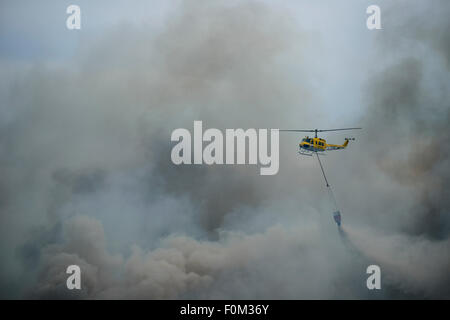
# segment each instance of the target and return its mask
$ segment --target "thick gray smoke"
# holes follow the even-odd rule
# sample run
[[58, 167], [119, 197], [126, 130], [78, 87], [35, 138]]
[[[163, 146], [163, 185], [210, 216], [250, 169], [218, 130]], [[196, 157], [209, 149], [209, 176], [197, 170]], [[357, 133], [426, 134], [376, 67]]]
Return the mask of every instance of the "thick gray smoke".
[[[180, 3], [158, 28], [145, 23], [122, 24], [99, 35], [86, 36], [70, 64], [16, 61], [2, 56], [0, 83], [0, 210], [1, 214], [0, 279], [1, 297], [64, 298], [289, 298], [449, 298], [450, 227], [448, 191], [449, 170], [449, 72], [448, 5], [443, 1], [426, 8], [428, 15], [406, 3], [383, 8], [383, 32], [373, 39], [379, 52], [373, 53], [374, 66], [367, 69], [359, 115], [344, 123], [332, 122], [341, 111], [329, 114], [326, 121], [316, 120], [330, 111], [319, 107], [326, 91], [315, 83], [317, 59], [329, 60], [336, 52], [322, 52], [316, 56], [324, 40], [305, 30], [289, 9], [259, 2], [198, 1]], [[255, 166], [174, 166], [170, 159], [170, 133], [179, 126], [192, 130], [193, 120], [201, 120], [207, 128], [272, 128], [317, 127], [328, 121], [335, 126], [360, 125], [365, 129], [350, 148], [323, 160], [343, 213], [345, 238], [341, 238], [334, 225], [317, 163], [310, 159], [298, 159], [296, 152], [298, 136], [281, 136], [280, 171], [276, 176], [260, 176]], [[366, 290], [366, 269], [369, 264], [379, 264], [383, 273], [383, 288], [380, 293]], [[66, 290], [66, 267], [74, 263], [82, 268], [82, 291]], [[432, 23], [425, 20], [427, 15], [435, 16]], [[328, 139], [342, 139], [342, 134]]]
[[[406, 2], [396, 3], [383, 22], [393, 26], [393, 31], [380, 36], [379, 40], [385, 61], [380, 71], [374, 72], [367, 82], [366, 89], [368, 108], [362, 124], [366, 132], [363, 142], [358, 148], [370, 146], [370, 150], [363, 156], [352, 159], [351, 167], [361, 168], [356, 161], [366, 164], [365, 170], [358, 169], [359, 177], [370, 182], [375, 201], [384, 201], [381, 205], [365, 205], [374, 223], [388, 232], [383, 235], [368, 228], [358, 230], [352, 227], [345, 229], [349, 239], [359, 252], [371, 260], [376, 261], [388, 272], [389, 280], [401, 291], [399, 296], [426, 297], [449, 297], [449, 279], [447, 271], [450, 267], [450, 205], [449, 198], [450, 164], [449, 143], [450, 97], [448, 91], [450, 80], [448, 61], [450, 54], [448, 33], [449, 23], [447, 17], [450, 12], [450, 7], [442, 1], [434, 1], [432, 6], [413, 5], [401, 20], [397, 17], [398, 10], [409, 6]], [[351, 187], [352, 196], [363, 197], [361, 193]], [[434, 16], [433, 23], [428, 23], [428, 16]], [[390, 49], [396, 44], [400, 46], [395, 50]]]

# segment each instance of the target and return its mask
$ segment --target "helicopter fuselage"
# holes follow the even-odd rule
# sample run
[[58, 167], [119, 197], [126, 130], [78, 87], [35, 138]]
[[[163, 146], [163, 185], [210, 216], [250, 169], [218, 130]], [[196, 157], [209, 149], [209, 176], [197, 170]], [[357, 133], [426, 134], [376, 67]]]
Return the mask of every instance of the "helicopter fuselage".
[[299, 144], [300, 149], [302, 149], [311, 152], [322, 152], [326, 150], [326, 140], [319, 138], [315, 138], [305, 137]]
[[346, 148], [348, 144], [349, 138], [346, 138], [344, 144], [340, 145], [331, 144], [327, 144], [325, 139], [320, 138], [316, 137], [311, 137], [306, 136], [299, 144], [300, 153], [307, 152], [323, 152], [329, 150], [337, 150]]

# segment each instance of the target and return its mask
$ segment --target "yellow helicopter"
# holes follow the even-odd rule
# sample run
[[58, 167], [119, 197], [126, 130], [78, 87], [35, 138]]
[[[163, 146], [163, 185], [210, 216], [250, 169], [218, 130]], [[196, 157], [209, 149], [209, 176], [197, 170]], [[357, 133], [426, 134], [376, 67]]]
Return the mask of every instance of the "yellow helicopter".
[[327, 144], [326, 140], [318, 137], [317, 134], [319, 132], [337, 131], [346, 130], [350, 130], [363, 129], [361, 128], [342, 128], [338, 129], [328, 129], [324, 130], [320, 129], [300, 130], [295, 129], [289, 130], [279, 130], [285, 132], [314, 132], [316, 137], [311, 137], [307, 136], [300, 141], [299, 146], [299, 154], [304, 155], [312, 156], [312, 154], [332, 150], [337, 150], [346, 148], [350, 140], [356, 140], [353, 138], [345, 138], [345, 142], [341, 145], [333, 144]]

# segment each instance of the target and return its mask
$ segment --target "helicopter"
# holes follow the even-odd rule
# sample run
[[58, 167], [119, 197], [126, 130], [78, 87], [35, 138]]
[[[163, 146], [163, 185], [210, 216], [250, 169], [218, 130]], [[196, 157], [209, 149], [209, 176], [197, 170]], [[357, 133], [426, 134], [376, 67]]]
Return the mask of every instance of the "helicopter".
[[361, 128], [340, 128], [338, 129], [313, 129], [305, 130], [301, 129], [283, 130], [279, 130], [286, 132], [314, 132], [316, 136], [312, 137], [307, 136], [300, 141], [299, 146], [299, 154], [311, 156], [315, 153], [319, 163], [329, 194], [330, 199], [331, 199], [334, 206], [333, 214], [333, 218], [337, 225], [340, 231], [341, 225], [341, 213], [338, 208], [336, 200], [333, 192], [325, 174], [325, 172], [319, 157], [319, 154], [323, 154], [324, 151], [331, 150], [337, 150], [346, 148], [350, 140], [356, 140], [353, 138], [345, 138], [345, 142], [341, 145], [331, 144], [327, 144], [326, 140], [318, 137], [318, 132], [340, 131], [343, 130], [352, 130], [363, 129]]
[[302, 155], [312, 156], [314, 153], [318, 154], [327, 151], [345, 149], [347, 146], [350, 140], [355, 140], [355, 138], [345, 138], [345, 142], [341, 145], [335, 144], [328, 144], [325, 139], [317, 137], [318, 132], [338, 131], [345, 130], [350, 130], [363, 129], [361, 128], [340, 128], [338, 129], [310, 129], [306, 130], [300, 129], [294, 129], [284, 130], [280, 129], [280, 131], [285, 132], [314, 132], [316, 136], [312, 137], [307, 136], [300, 141], [299, 146], [299, 154]]

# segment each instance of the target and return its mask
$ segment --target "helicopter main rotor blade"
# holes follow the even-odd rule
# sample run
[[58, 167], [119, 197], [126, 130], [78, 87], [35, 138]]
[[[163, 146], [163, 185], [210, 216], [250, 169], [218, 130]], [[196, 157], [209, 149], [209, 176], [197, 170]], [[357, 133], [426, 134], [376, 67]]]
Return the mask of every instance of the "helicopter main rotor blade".
[[315, 130], [299, 130], [293, 129], [291, 130], [281, 129], [278, 131], [291, 132], [315, 132]]
[[279, 129], [279, 131], [286, 132], [314, 132], [315, 134], [315, 138], [317, 138], [318, 131], [319, 132], [324, 132], [337, 131], [346, 130], [350, 130], [363, 129], [361, 128], [341, 128], [337, 129], [308, 129], [310, 130], [302, 129], [287, 129], [289, 130], [283, 129]]
[[320, 130], [316, 130], [319, 132], [334, 131], [346, 130], [350, 130], [363, 129], [361, 128], [341, 128], [337, 129], [330, 129]]

